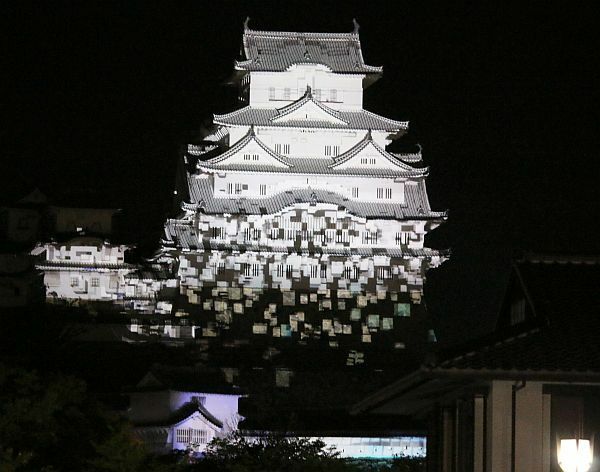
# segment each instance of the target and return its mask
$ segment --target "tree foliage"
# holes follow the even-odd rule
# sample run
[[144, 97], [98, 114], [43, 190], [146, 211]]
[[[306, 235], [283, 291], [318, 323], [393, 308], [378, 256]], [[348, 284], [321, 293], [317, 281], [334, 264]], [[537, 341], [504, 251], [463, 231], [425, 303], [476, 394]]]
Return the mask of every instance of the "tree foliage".
[[125, 423], [105, 411], [100, 404], [92, 399], [87, 393], [85, 384], [79, 379], [59, 374], [41, 375], [36, 372], [0, 364], [0, 471], [58, 471], [79, 470], [102, 471], [133, 471], [141, 469], [147, 458], [140, 443], [135, 441]]
[[292, 438], [279, 435], [271, 435], [251, 441], [237, 432], [225, 438], [218, 438], [212, 441], [207, 447], [204, 459], [197, 464], [194, 469], [201, 471], [229, 471], [233, 472], [284, 471], [288, 472], [301, 471], [319, 471], [340, 472], [359, 470], [343, 459], [339, 458], [339, 454], [332, 450], [326, 450], [323, 441], [304, 438]]

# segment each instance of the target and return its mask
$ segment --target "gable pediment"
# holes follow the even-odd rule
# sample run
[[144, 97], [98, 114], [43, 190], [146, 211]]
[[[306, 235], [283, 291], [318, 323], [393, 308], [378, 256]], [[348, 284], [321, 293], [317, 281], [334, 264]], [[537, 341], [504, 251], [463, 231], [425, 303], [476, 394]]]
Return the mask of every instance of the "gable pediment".
[[285, 111], [271, 119], [272, 123], [300, 122], [304, 121], [309, 122], [324, 122], [339, 125], [345, 125], [348, 123], [337, 116], [333, 110], [329, 111], [324, 107], [317, 104], [314, 100], [307, 99], [299, 106], [294, 108], [293, 110]]
[[255, 135], [252, 128], [248, 134], [237, 143], [230, 149], [222, 154], [207, 161], [198, 163], [198, 167], [220, 168], [227, 169], [228, 166], [246, 166], [250, 167], [255, 166], [266, 166], [282, 168], [289, 168], [293, 166], [258, 139]]
[[398, 161], [389, 156], [371, 141], [369, 141], [360, 149], [348, 156], [342, 156], [333, 164], [330, 167], [338, 169], [371, 169], [408, 170], [409, 168]]

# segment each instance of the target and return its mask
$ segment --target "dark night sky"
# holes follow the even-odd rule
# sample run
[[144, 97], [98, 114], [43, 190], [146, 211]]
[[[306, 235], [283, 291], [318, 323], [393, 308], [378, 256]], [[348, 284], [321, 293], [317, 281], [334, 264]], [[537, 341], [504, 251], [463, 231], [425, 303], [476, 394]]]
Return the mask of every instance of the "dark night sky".
[[438, 321], [438, 337], [451, 339], [479, 333], [493, 325], [495, 303], [501, 294], [508, 261], [516, 249], [564, 252], [600, 252], [596, 222], [598, 214], [598, 75], [594, 68], [598, 61], [597, 27], [593, 22], [594, 7], [574, 7], [572, 2], [538, 2], [534, 5], [461, 1], [440, 3], [414, 2], [252, 2], [214, 1], [150, 7], [143, 2], [72, 2], [4, 5], [2, 30], [8, 45], [2, 58], [2, 108], [6, 116], [1, 131], [2, 201], [19, 197], [37, 184], [51, 195], [68, 190], [90, 190], [108, 196], [106, 201], [124, 208], [134, 239], [154, 241], [169, 208], [179, 145], [194, 137], [211, 113], [230, 111], [236, 106], [234, 90], [221, 86], [239, 52], [243, 19], [250, 15], [253, 29], [311, 31], [351, 31], [353, 17], [358, 18], [366, 63], [384, 66], [384, 77], [365, 93], [365, 107], [384, 116], [411, 120], [411, 132], [404, 140], [407, 146], [420, 141], [431, 174], [428, 183], [432, 206], [450, 210], [450, 221], [429, 238], [430, 245], [453, 248], [454, 258], [429, 277], [429, 307]]

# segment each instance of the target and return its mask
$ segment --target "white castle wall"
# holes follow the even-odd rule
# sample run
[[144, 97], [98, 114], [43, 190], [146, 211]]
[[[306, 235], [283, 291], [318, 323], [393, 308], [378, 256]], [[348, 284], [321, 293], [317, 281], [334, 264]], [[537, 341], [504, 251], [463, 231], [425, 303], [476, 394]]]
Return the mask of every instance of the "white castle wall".
[[[218, 198], [237, 198], [241, 197], [266, 198], [278, 193], [294, 189], [324, 189], [340, 194], [351, 200], [389, 203], [393, 202], [402, 204], [405, 202], [404, 193], [405, 182], [397, 181], [391, 178], [375, 178], [367, 179], [359, 177], [324, 175], [287, 174], [284, 180], [281, 175], [275, 174], [246, 173], [234, 172], [222, 172], [210, 177], [214, 183], [214, 195]], [[384, 189], [383, 193], [378, 193], [377, 189]], [[391, 194], [385, 192], [385, 189], [391, 189]], [[261, 185], [267, 186], [261, 189]]]
[[331, 108], [339, 110], [354, 110], [361, 109], [363, 92], [362, 86], [363, 74], [335, 74], [329, 71], [325, 66], [317, 65], [300, 64], [292, 66], [287, 72], [265, 72], [259, 71], [250, 73], [250, 98], [249, 105], [257, 107], [270, 107], [280, 108], [302, 97], [309, 85], [312, 89], [315, 98], [325, 103]]

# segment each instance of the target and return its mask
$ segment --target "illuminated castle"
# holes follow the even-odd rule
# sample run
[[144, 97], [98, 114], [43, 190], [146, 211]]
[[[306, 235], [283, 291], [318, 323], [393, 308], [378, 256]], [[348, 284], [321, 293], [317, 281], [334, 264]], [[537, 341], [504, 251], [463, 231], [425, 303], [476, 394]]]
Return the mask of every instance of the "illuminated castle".
[[333, 347], [346, 335], [370, 343], [373, 333], [396, 330], [400, 317], [414, 316], [421, 301], [425, 270], [440, 265], [446, 255], [424, 246], [425, 235], [445, 220], [447, 214], [430, 209], [425, 182], [429, 170], [422, 163], [421, 153], [397, 154], [386, 151], [387, 145], [407, 132], [408, 122], [396, 121], [363, 109], [363, 90], [382, 76], [382, 68], [364, 64], [357, 23], [352, 33], [307, 33], [250, 30], [246, 20], [243, 36], [244, 60], [236, 61], [234, 77], [244, 107], [227, 114], [214, 116], [214, 126], [200, 144], [189, 144], [184, 157], [187, 185], [178, 189], [183, 213], [165, 223], [164, 248], [177, 262], [180, 293], [185, 301], [181, 313], [198, 312], [202, 318], [202, 336], [214, 336], [252, 313], [251, 328], [255, 335], [307, 338], [326, 336]]

